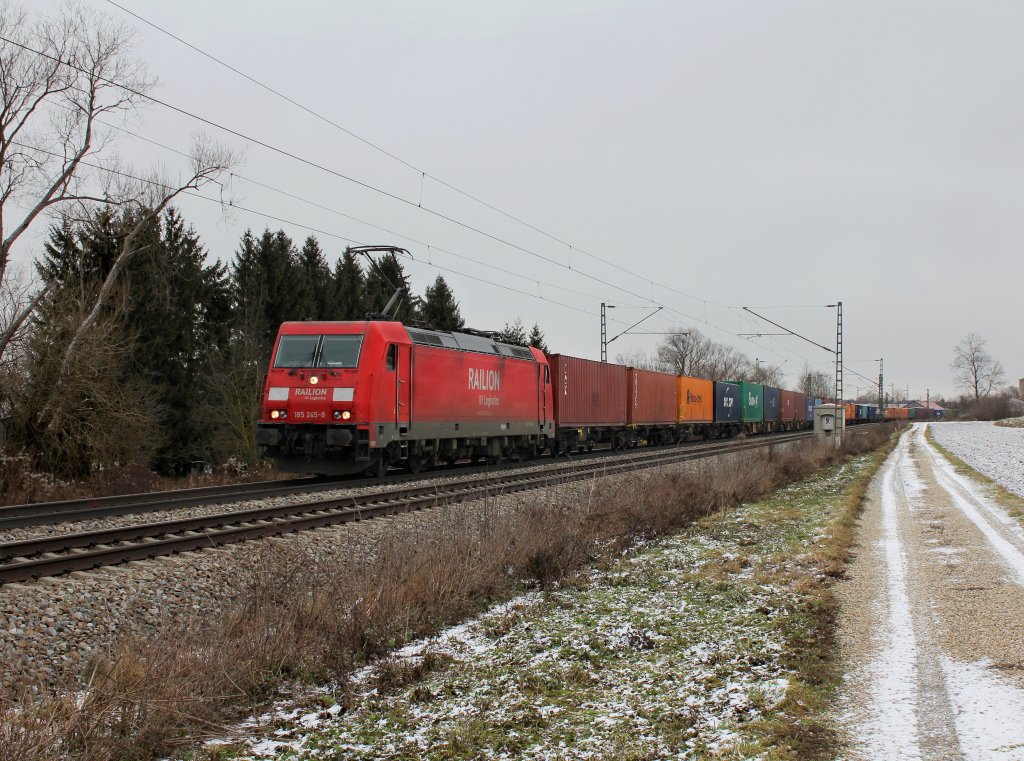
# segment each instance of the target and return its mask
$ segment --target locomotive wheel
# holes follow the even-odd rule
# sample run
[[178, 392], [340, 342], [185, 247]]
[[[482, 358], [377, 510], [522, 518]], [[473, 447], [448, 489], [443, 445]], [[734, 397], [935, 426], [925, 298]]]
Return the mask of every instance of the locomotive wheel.
[[412, 474], [416, 474], [422, 471], [423, 467], [423, 461], [419, 455], [411, 455], [407, 458], [406, 465], [407, 470]]

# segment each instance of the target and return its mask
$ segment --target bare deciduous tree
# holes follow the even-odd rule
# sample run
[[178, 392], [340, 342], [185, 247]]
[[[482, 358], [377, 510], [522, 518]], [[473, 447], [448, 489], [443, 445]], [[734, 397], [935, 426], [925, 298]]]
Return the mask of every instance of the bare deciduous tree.
[[[143, 63], [131, 54], [132, 35], [129, 29], [101, 13], [68, 4], [56, 18], [40, 17], [33, 20], [15, 6], [0, 3], [0, 285], [5, 281], [12, 248], [41, 214], [79, 221], [89, 220], [99, 204], [132, 208], [137, 212], [138, 226], [127, 236], [115, 264], [65, 351], [61, 369], [66, 372], [86, 333], [95, 326], [121, 273], [136, 251], [138, 232], [161, 214], [178, 194], [213, 181], [237, 160], [229, 151], [197, 138], [191, 156], [191, 169], [185, 181], [166, 181], [157, 175], [146, 176], [121, 167], [110, 149], [110, 132], [103, 124], [104, 117], [124, 120], [136, 111], [154, 85]], [[0, 324], [0, 357], [36, 304], [30, 303], [27, 310]]]
[[12, 247], [40, 215], [74, 202], [108, 202], [104, 180], [84, 160], [91, 155], [100, 158], [109, 145], [109, 134], [100, 122], [105, 116], [118, 119], [132, 114], [154, 83], [143, 64], [130, 53], [132, 36], [129, 30], [105, 15], [68, 4], [57, 16], [31, 19], [19, 7], [6, 3], [0, 5], [0, 228], [0, 283], [5, 277]]
[[667, 371], [662, 363], [654, 356], [652, 356], [643, 350], [635, 350], [617, 354], [614, 361], [618, 364], [645, 370], [660, 371]]
[[809, 396], [817, 398], [828, 398], [832, 396], [834, 392], [834, 380], [825, 372], [812, 370], [809, 366], [805, 365], [801, 373], [798, 384], [801, 391]]
[[972, 395], [976, 403], [991, 394], [994, 388], [1003, 381], [1005, 373], [1000, 363], [989, 354], [985, 347], [987, 342], [977, 334], [971, 332], [954, 347], [954, 358], [950, 368], [956, 371], [955, 378], [956, 385]]
[[[657, 360], [664, 370], [683, 375], [714, 380], [752, 380], [757, 370], [749, 359], [733, 347], [713, 341], [695, 329], [685, 332], [680, 329], [666, 337], [658, 347]], [[778, 384], [781, 374], [778, 368], [770, 368], [766, 366], [759, 375], [765, 380], [757, 381]]]

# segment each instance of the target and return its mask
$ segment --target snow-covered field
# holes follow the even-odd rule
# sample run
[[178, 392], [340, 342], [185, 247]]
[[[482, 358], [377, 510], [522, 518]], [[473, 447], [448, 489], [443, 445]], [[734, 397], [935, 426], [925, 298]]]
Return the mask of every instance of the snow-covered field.
[[943, 447], [980, 472], [1019, 496], [1024, 496], [1024, 428], [999, 427], [990, 422], [944, 422], [930, 425], [934, 439]]
[[620, 561], [549, 593], [532, 592], [438, 636], [407, 647], [355, 676], [347, 711], [334, 705], [329, 691], [289, 704], [247, 724], [236, 738], [224, 739], [238, 758], [444, 758], [530, 759], [759, 757], [778, 749], [773, 723], [784, 722], [779, 707], [796, 675], [787, 668], [787, 637], [806, 638], [811, 634], [801, 605], [807, 594], [807, 572], [847, 484], [868, 465], [866, 457], [783, 490], [771, 499], [722, 512], [663, 542], [628, 553]]

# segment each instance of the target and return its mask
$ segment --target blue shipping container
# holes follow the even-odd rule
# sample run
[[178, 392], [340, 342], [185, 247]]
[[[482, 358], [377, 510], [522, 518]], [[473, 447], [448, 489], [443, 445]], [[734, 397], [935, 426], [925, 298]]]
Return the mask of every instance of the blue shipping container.
[[715, 402], [715, 423], [740, 423], [741, 408], [740, 401], [740, 385], [724, 382], [714, 382]]
[[763, 419], [766, 421], [778, 421], [780, 417], [780, 389], [774, 387], [764, 386], [763, 395]]
[[806, 400], [806, 421], [813, 421], [813, 409], [815, 405], [815, 399], [808, 396]]

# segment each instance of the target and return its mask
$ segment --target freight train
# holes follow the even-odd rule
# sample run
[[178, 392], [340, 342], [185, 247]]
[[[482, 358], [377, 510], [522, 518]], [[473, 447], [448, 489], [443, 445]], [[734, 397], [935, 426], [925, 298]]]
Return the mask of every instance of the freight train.
[[262, 410], [255, 434], [256, 443], [281, 471], [327, 474], [367, 473], [382, 476], [394, 465], [415, 473], [424, 467], [464, 460], [494, 462], [590, 449], [599, 444], [619, 449], [647, 444], [675, 443], [696, 437], [710, 438], [811, 428], [815, 401], [802, 393], [745, 382], [712, 381], [593, 361], [499, 342], [490, 334], [422, 329], [386, 319], [348, 322], [287, 322], [280, 327], [262, 392]]

